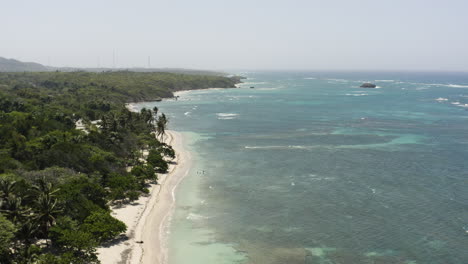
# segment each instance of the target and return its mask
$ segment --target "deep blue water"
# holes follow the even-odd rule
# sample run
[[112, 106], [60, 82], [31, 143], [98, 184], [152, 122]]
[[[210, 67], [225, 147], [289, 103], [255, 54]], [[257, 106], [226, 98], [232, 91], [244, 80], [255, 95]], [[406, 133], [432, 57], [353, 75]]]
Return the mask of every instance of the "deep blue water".
[[[197, 164], [177, 195], [183, 197], [183, 192], [195, 192], [199, 201], [193, 203], [181, 197], [173, 223], [174, 239], [193, 245], [192, 252], [200, 252], [198, 258], [206, 263], [216, 263], [207, 255], [215, 254], [226, 263], [344, 263], [439, 263], [468, 263], [468, 74], [459, 73], [269, 72], [243, 72], [248, 78], [240, 89], [194, 91], [182, 94], [179, 100], [142, 104], [151, 107], [156, 105], [170, 117], [170, 128], [192, 135], [191, 147]], [[241, 258], [234, 258], [220, 248], [203, 251], [211, 245], [224, 245]], [[376, 82], [378, 89], [363, 89], [358, 86], [365, 81]], [[173, 242], [170, 249], [174, 255], [187, 254]], [[199, 230], [209, 230], [209, 237], [196, 235]], [[185, 263], [181, 256], [172, 258], [171, 263]]]

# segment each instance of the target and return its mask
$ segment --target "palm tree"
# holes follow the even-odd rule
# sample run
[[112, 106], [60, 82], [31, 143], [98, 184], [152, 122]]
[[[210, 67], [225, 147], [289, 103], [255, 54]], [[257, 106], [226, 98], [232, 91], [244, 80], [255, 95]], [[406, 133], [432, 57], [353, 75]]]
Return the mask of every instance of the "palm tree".
[[153, 118], [153, 114], [152, 110], [144, 108], [140, 111], [141, 116], [145, 122], [146, 124], [151, 123]]
[[11, 193], [12, 194], [14, 192], [17, 181], [12, 181], [5, 179], [0, 179], [0, 196], [1, 198], [7, 200]]
[[53, 196], [61, 189], [55, 188], [51, 182], [46, 181], [45, 177], [42, 177], [36, 181], [36, 184], [31, 187], [34, 189], [38, 196], [43, 195], [49, 196]]
[[6, 198], [8, 199], [3, 199], [3, 197], [0, 201], [0, 212], [4, 213], [10, 221], [11, 221], [16, 224], [27, 218], [32, 215], [31, 214], [31, 209], [24, 206], [23, 205], [23, 201], [21, 197], [18, 197], [13, 194], [11, 194]]
[[121, 128], [120, 123], [118, 118], [115, 114], [111, 112], [103, 116], [101, 120], [101, 127], [103, 131], [110, 132], [116, 132]]
[[119, 124], [119, 122], [117, 117], [114, 113], [110, 113], [110, 130], [114, 132], [117, 132], [120, 127]]
[[153, 117], [151, 121], [151, 130], [154, 132], [156, 132], [157, 120], [157, 116], [159, 109], [155, 106], [153, 109]]
[[165, 134], [165, 131], [167, 127], [168, 120], [165, 115], [166, 114], [161, 114], [161, 115], [158, 119], [156, 125], [157, 125], [156, 130], [157, 128], [157, 136], [161, 138], [161, 142], [162, 141]]
[[49, 195], [41, 194], [38, 198], [36, 205], [36, 218], [41, 228], [41, 230], [45, 237], [47, 237], [50, 228], [54, 225], [56, 220], [56, 216], [62, 211], [59, 207], [57, 199]]
[[32, 220], [29, 220], [21, 226], [21, 228], [17, 230], [17, 235], [19, 238], [19, 239], [23, 240], [26, 245], [30, 245], [31, 243], [31, 239], [35, 236], [37, 232], [39, 227], [34, 219], [30, 219]]
[[157, 116], [159, 108], [158, 110], [158, 107], [155, 106], [153, 109], [153, 112], [154, 116]]
[[58, 201], [55, 197], [55, 195], [60, 189], [55, 188], [52, 183], [46, 181], [44, 177], [39, 179], [33, 187], [38, 195], [36, 202], [36, 216], [35, 218], [38, 222], [42, 232], [43, 232], [44, 236], [48, 237], [48, 232], [51, 226], [55, 224], [55, 216], [61, 212], [62, 210], [59, 208]]

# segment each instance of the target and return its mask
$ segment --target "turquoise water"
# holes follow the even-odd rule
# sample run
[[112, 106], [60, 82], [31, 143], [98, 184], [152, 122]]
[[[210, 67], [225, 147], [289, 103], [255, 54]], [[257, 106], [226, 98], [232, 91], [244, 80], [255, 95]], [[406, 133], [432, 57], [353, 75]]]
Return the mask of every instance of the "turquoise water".
[[[468, 75], [452, 73], [345, 73], [305, 72], [246, 72], [247, 79], [240, 89], [194, 91], [182, 94], [179, 100], [140, 104], [149, 107], [157, 106], [170, 117], [170, 128], [184, 132], [195, 159], [194, 167], [177, 191], [177, 207], [172, 223], [169, 245], [170, 264], [201, 263], [209, 264], [226, 263], [320, 263], [324, 264], [339, 263], [441, 263], [468, 263], [468, 94]], [[363, 89], [358, 86], [365, 81], [375, 82], [379, 89]]]

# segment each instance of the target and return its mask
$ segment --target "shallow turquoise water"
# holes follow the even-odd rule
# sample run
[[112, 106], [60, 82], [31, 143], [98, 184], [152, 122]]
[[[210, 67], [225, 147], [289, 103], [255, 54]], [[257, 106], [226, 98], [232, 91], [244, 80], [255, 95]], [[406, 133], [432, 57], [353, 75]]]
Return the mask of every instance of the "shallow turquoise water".
[[[468, 263], [468, 172], [467, 167], [468, 147], [468, 74], [402, 73], [249, 72], [243, 74], [249, 77], [241, 89], [192, 91], [181, 95], [180, 100], [140, 104], [149, 107], [157, 106], [170, 117], [170, 129], [184, 131], [195, 159], [195, 167], [177, 191], [177, 207], [171, 230], [170, 245], [170, 264], [195, 263], [407, 263]], [[377, 82], [379, 89], [363, 89], [358, 86], [365, 81]]]

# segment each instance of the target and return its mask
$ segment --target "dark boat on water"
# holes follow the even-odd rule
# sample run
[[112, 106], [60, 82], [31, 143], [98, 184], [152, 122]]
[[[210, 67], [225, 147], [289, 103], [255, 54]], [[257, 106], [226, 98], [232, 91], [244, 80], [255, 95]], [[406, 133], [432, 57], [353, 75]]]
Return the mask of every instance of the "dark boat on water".
[[372, 83], [364, 83], [359, 87], [364, 88], [376, 88], [376, 85]]

